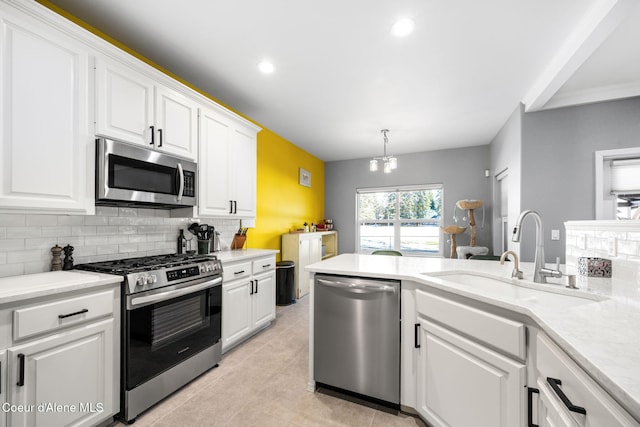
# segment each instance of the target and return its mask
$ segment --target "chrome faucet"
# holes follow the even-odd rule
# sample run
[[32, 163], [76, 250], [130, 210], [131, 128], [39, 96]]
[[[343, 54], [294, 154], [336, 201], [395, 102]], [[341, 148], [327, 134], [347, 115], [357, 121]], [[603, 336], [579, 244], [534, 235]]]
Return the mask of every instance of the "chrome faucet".
[[519, 262], [518, 257], [516, 253], [510, 250], [504, 252], [501, 256], [500, 260], [500, 264], [503, 265], [507, 256], [507, 255], [511, 255], [513, 259], [514, 265], [514, 266], [511, 277], [513, 278], [522, 279], [523, 277], [523, 272], [519, 270]]
[[521, 236], [521, 231], [522, 223], [527, 216], [531, 216], [534, 218], [536, 226], [536, 245], [534, 263], [534, 276], [533, 281], [537, 283], [546, 283], [546, 277], [562, 277], [562, 274], [559, 270], [559, 258], [557, 261], [557, 265], [556, 270], [544, 268], [544, 263], [545, 261], [543, 243], [543, 227], [541, 217], [537, 212], [530, 210], [525, 210], [520, 215], [513, 230], [512, 242], [520, 242]]

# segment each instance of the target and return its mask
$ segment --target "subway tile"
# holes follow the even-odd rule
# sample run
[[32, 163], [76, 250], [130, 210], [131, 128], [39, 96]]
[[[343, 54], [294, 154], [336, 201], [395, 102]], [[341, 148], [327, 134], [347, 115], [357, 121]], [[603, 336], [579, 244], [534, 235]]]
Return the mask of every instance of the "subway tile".
[[26, 226], [54, 226], [58, 225], [58, 217], [55, 215], [37, 215], [31, 214], [26, 216]]
[[40, 261], [28, 262], [24, 263], [24, 274], [33, 274], [40, 273], [48, 271], [51, 271], [51, 260], [38, 260]]
[[107, 236], [100, 235], [96, 235], [94, 236], [86, 236], [85, 239], [85, 245], [94, 245], [92, 246], [105, 244], [109, 241]]
[[118, 225], [99, 226], [100, 225], [96, 226], [96, 234], [99, 235], [110, 235], [117, 234], [118, 232]]
[[42, 227], [41, 237], [60, 237], [71, 236], [71, 226], [55, 226], [53, 227]]
[[85, 216], [77, 215], [59, 215], [58, 218], [58, 225], [80, 226], [85, 224], [84, 223]]
[[125, 226], [118, 226], [118, 234], [125, 234], [130, 235], [138, 233], [138, 227], [132, 225], [129, 225]]
[[113, 236], [108, 236], [108, 238], [107, 242], [110, 244], [121, 244], [128, 243], [128, 236], [124, 235], [111, 235]]
[[118, 252], [122, 254], [122, 253], [137, 252], [138, 248], [138, 244], [132, 243], [121, 243], [123, 244], [119, 244], [118, 251]]
[[110, 219], [106, 216], [100, 216], [97, 215], [93, 216], [89, 216], [85, 217], [84, 225], [95, 225], [97, 226], [108, 225]]
[[128, 239], [129, 243], [141, 243], [146, 242], [148, 238], [147, 235], [141, 234], [133, 234], [135, 235], [130, 235]]
[[134, 223], [137, 218], [129, 217], [109, 217], [109, 225], [135, 225]]
[[50, 239], [38, 238], [26, 238], [24, 241], [24, 246], [26, 250], [34, 249], [49, 250], [57, 244]]
[[104, 245], [97, 245], [96, 248], [96, 255], [117, 254], [118, 252], [118, 245], [116, 244], [108, 244]]
[[40, 237], [42, 234], [42, 228], [37, 226], [25, 227], [11, 227], [7, 228], [7, 238], [18, 238], [20, 237], [24, 238], [31, 237]]
[[26, 215], [20, 214], [0, 214], [0, 226], [14, 227], [17, 226], [26, 226]]
[[96, 235], [97, 233], [97, 226], [72, 226], [71, 229], [71, 235], [74, 236], [85, 236]]
[[24, 274], [24, 263], [19, 263], [17, 264], [10, 264], [0, 265], [0, 277], [8, 277], [22, 275]]
[[143, 252], [151, 251], [152, 250], [156, 249], [155, 244], [154, 242], [147, 242], [143, 243], [139, 243], [137, 246], [137, 250]]
[[4, 251], [8, 252], [16, 250], [21, 250], [25, 248], [25, 239], [3, 239], [1, 240], [0, 241], [0, 251]]
[[107, 217], [112, 216], [118, 216], [118, 207], [104, 206], [97, 206], [96, 209], [96, 216], [103, 216]]
[[41, 250], [37, 249], [33, 249], [29, 250], [20, 250], [12, 251], [7, 254], [7, 263], [11, 264], [14, 263], [18, 263], [33, 262], [42, 259], [46, 257], [46, 253]]
[[0, 227], [0, 239], [6, 239], [7, 237], [7, 228], [5, 227]]
[[118, 216], [123, 217], [135, 217], [139, 216], [139, 211], [137, 208], [121, 207], [119, 208], [118, 209]]

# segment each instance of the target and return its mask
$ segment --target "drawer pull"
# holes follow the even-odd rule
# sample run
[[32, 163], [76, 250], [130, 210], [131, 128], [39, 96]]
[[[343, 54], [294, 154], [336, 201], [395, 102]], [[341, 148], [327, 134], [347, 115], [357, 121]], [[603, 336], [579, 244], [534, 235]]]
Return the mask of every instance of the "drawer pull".
[[577, 406], [572, 403], [564, 393], [560, 387], [562, 383], [561, 380], [549, 377], [547, 377], [547, 381], [553, 390], [561, 400], [563, 403], [570, 411], [586, 415], [586, 409], [583, 407]]
[[24, 386], [25, 366], [25, 355], [21, 353], [17, 355], [19, 364], [19, 376], [18, 381], [16, 385], [20, 387]]
[[539, 425], [533, 423], [533, 394], [539, 394], [539, 389], [530, 387], [528, 387], [528, 414], [527, 418], [528, 420], [527, 427], [539, 427]]
[[238, 271], [234, 272], [234, 275], [242, 274], [245, 273], [245, 270], [240, 270], [242, 271]]
[[60, 319], [62, 319], [78, 315], [86, 313], [90, 310], [86, 309], [82, 309], [82, 310], [72, 313], [60, 315], [58, 315], [59, 320]]
[[419, 340], [420, 324], [421, 323], [415, 323], [414, 328], [414, 348], [418, 349], [419, 348], [420, 348]]
[[267, 265], [262, 265], [262, 268], [268, 268], [272, 265], [270, 264], [265, 264]]

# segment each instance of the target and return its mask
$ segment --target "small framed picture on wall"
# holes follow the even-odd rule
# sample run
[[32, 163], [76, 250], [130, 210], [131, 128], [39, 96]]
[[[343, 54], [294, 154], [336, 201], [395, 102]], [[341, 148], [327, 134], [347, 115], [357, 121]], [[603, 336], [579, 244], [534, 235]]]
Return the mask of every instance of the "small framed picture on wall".
[[311, 187], [311, 172], [306, 170], [300, 167], [299, 172], [299, 184], [303, 186], [310, 187]]

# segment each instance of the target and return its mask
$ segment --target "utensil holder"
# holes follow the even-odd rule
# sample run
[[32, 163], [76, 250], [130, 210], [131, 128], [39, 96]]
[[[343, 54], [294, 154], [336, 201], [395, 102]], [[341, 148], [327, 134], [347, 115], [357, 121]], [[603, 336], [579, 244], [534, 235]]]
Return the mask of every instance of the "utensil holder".
[[200, 238], [197, 242], [198, 252], [198, 254], [209, 254], [210, 248], [210, 240], [200, 240]]
[[235, 234], [232, 240], [230, 248], [233, 249], [242, 249], [244, 245], [246, 240], [246, 236], [244, 235]]

